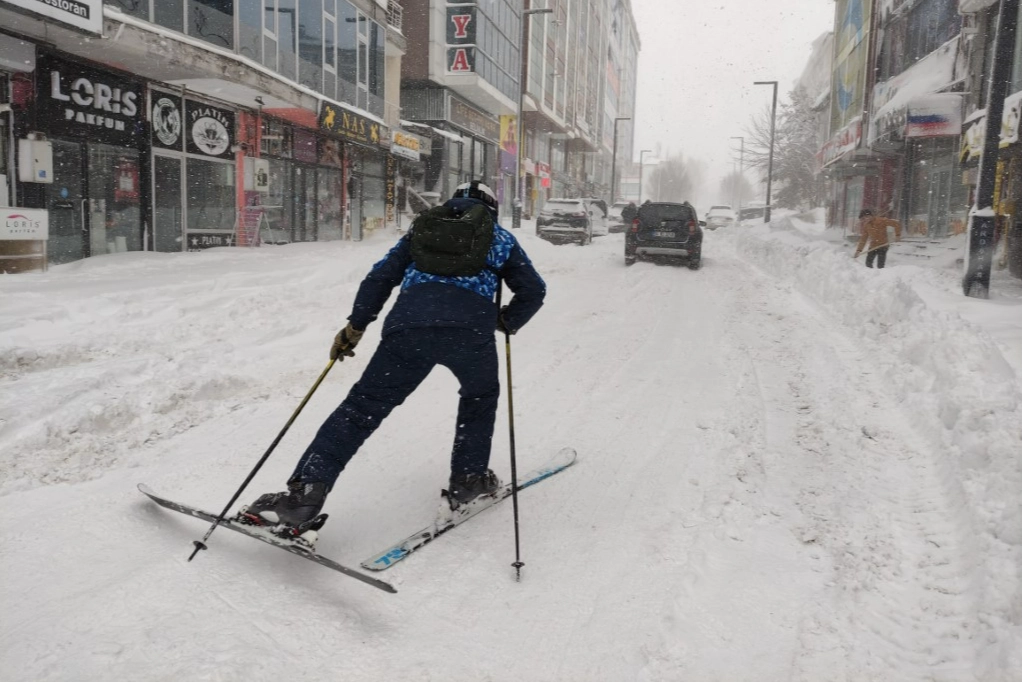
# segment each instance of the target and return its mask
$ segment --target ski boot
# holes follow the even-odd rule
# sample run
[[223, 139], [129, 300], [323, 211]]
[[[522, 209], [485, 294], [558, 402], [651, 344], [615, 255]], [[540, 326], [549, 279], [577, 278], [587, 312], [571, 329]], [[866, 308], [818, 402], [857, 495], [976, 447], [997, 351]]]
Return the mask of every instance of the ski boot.
[[313, 551], [318, 537], [317, 531], [324, 525], [328, 515], [320, 513], [328, 492], [326, 483], [306, 483], [288, 483], [288, 491], [264, 494], [250, 505], [242, 506], [236, 516], [236, 520], [244, 524], [266, 528], [272, 534], [282, 539], [293, 542], [301, 548]]
[[448, 489], [441, 492], [443, 500], [439, 508], [436, 524], [438, 528], [451, 523], [456, 515], [465, 515], [471, 510], [473, 501], [485, 496], [491, 495], [500, 488], [500, 481], [494, 472], [488, 469], [484, 474], [468, 474], [452, 475]]

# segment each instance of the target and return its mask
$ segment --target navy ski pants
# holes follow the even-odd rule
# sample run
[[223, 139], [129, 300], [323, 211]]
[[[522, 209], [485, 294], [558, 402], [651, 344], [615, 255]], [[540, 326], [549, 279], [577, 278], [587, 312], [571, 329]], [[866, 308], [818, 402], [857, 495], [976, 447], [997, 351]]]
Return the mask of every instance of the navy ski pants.
[[484, 473], [488, 466], [500, 389], [496, 343], [494, 335], [483, 335], [469, 329], [432, 327], [407, 329], [384, 336], [359, 381], [354, 385], [345, 399], [323, 424], [300, 460], [288, 482], [327, 482], [331, 488], [343, 469], [368, 437], [376, 430], [391, 411], [406, 399], [438, 364], [449, 368], [460, 383], [460, 397], [451, 462], [452, 473]]

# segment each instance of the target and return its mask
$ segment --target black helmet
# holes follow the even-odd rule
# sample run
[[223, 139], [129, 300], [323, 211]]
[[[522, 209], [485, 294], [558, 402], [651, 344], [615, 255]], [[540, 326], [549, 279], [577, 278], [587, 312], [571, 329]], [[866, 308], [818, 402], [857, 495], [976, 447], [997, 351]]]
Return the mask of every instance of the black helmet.
[[477, 180], [461, 184], [456, 189], [452, 198], [470, 198], [480, 200], [489, 208], [496, 212], [498, 208], [498, 204], [495, 193], [485, 184]]

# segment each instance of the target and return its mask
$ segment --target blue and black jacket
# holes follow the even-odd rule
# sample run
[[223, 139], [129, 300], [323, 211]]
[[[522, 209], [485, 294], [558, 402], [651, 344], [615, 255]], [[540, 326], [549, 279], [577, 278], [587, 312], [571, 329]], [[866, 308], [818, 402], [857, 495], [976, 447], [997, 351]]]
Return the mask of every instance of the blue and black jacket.
[[[356, 329], [365, 330], [378, 316], [395, 286], [401, 286], [399, 297], [384, 323], [383, 336], [405, 329], [423, 327], [452, 327], [472, 330], [482, 334], [494, 334], [499, 311], [495, 301], [499, 279], [506, 281], [514, 295], [504, 314], [504, 323], [512, 333], [523, 327], [542, 306], [546, 291], [546, 285], [513, 235], [495, 222], [493, 244], [487, 257], [487, 267], [476, 276], [446, 277], [426, 273], [417, 269], [411, 253], [411, 233], [402, 237], [383, 259], [376, 263], [360, 285], [349, 321]], [[452, 199], [445, 204], [459, 211], [479, 202], [475, 199]]]

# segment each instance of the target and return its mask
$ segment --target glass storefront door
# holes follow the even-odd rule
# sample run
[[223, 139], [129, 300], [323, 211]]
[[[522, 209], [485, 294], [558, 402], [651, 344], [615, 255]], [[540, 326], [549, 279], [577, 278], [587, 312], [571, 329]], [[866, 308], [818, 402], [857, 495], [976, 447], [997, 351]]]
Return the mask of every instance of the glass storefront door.
[[157, 154], [154, 158], [153, 196], [154, 202], [153, 220], [154, 224], [154, 246], [156, 251], [165, 252], [179, 252], [183, 250], [183, 234], [182, 221], [183, 217], [182, 166], [183, 160], [179, 155], [165, 156]]
[[318, 240], [337, 240], [342, 238], [341, 174], [340, 170], [320, 167], [317, 172], [318, 236]]
[[54, 182], [47, 186], [47, 199], [46, 206], [49, 212], [50, 229], [48, 245], [48, 256], [50, 264], [60, 264], [82, 259], [87, 255], [87, 243], [88, 227], [86, 223], [86, 206], [82, 147], [81, 143], [55, 140], [52, 142]]
[[136, 150], [100, 144], [88, 144], [89, 170], [88, 177], [90, 256], [142, 250], [142, 241], [140, 221], [139, 152]]

